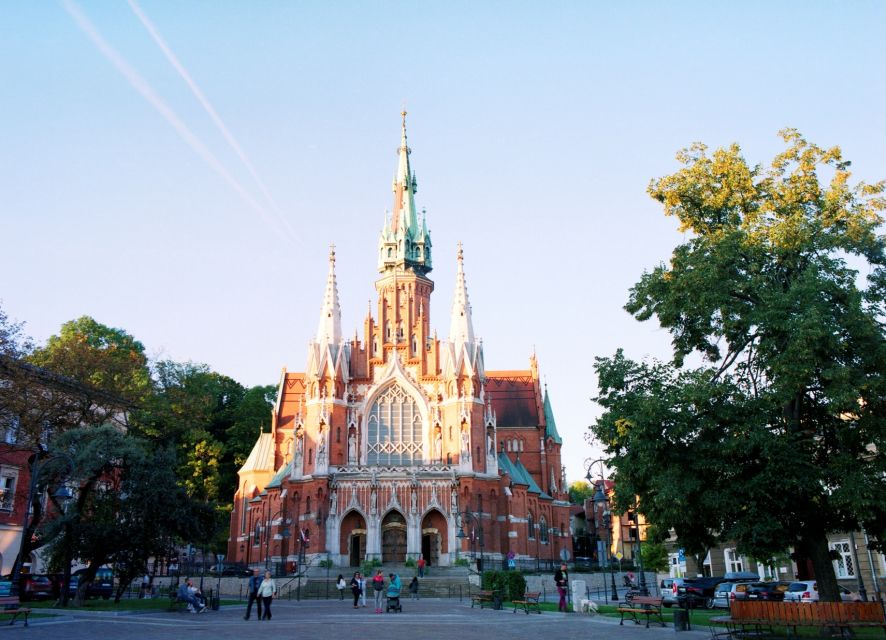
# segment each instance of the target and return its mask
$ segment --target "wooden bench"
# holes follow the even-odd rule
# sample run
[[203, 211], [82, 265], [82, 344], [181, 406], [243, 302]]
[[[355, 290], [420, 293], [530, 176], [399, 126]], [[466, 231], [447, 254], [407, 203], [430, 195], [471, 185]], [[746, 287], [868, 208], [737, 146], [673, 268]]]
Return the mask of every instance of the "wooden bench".
[[1, 613], [13, 615], [8, 625], [13, 625], [19, 615], [24, 615], [24, 626], [28, 627], [28, 617], [32, 609], [21, 607], [21, 603], [18, 596], [2, 596], [0, 599], [0, 605], [4, 606]]
[[640, 624], [639, 615], [646, 616], [646, 627], [649, 628], [650, 620], [653, 616], [657, 617], [662, 627], [666, 626], [662, 617], [662, 598], [649, 596], [634, 596], [630, 602], [625, 602], [619, 603], [617, 610], [620, 614], [620, 625], [622, 625], [626, 615], [637, 624]]
[[514, 613], [520, 608], [522, 608], [528, 616], [531, 609], [540, 614], [541, 612], [539, 604], [539, 600], [542, 592], [525, 592], [522, 599], [512, 601], [514, 608]]
[[473, 608], [475, 604], [479, 605], [481, 609], [486, 605], [493, 606], [495, 601], [496, 591], [482, 590], [471, 596], [471, 608]]
[[824, 628], [831, 627], [839, 628], [842, 634], [854, 628], [872, 628], [879, 627], [886, 630], [886, 611], [880, 602], [814, 602], [810, 603], [790, 602], [734, 601], [730, 609], [730, 615], [712, 618], [711, 623], [726, 625], [735, 636], [750, 635], [762, 628], [773, 626], [790, 628], [795, 636], [797, 627], [803, 626]]

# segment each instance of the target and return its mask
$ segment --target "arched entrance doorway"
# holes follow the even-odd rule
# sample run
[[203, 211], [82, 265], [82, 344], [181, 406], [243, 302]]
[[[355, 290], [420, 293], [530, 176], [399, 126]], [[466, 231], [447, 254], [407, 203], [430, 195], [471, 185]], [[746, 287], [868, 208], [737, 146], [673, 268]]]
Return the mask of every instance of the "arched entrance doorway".
[[401, 563], [405, 562], [406, 554], [406, 522], [404, 516], [397, 511], [391, 511], [383, 518], [381, 529], [382, 563]]
[[342, 556], [347, 557], [349, 566], [355, 567], [359, 567], [365, 557], [366, 551], [366, 525], [365, 520], [361, 514], [356, 511], [349, 511], [342, 520], [341, 527], [340, 552]]
[[421, 555], [429, 566], [435, 566], [439, 564], [439, 560], [442, 550], [446, 548], [446, 533], [447, 529], [445, 517], [438, 510], [431, 510], [426, 514], [422, 520], [421, 533]]

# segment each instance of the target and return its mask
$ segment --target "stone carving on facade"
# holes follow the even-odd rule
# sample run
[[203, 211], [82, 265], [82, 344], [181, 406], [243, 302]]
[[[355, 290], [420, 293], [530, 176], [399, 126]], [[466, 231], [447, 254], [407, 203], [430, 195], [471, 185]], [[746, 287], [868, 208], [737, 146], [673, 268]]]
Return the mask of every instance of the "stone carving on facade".
[[374, 487], [371, 492], [370, 501], [370, 511], [371, 515], [377, 515], [377, 492]]
[[411, 513], [417, 513], [417, 492], [414, 487], [411, 491]]

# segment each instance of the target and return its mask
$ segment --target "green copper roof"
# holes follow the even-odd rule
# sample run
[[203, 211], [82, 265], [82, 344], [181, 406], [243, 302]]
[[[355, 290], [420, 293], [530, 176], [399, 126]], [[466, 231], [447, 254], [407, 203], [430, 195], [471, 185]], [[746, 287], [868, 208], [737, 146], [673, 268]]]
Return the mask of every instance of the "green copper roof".
[[276, 488], [281, 486], [283, 478], [290, 473], [291, 469], [291, 462], [283, 466], [275, 475], [269, 483], [265, 489]]
[[546, 426], [546, 438], [551, 438], [557, 444], [562, 444], [562, 441], [557, 430], [556, 424], [552, 410], [547, 388], [545, 386], [544, 405], [544, 414]]
[[534, 480], [531, 474], [519, 460], [513, 463], [504, 451], [498, 453], [498, 459], [499, 469], [509, 474], [514, 482], [528, 486], [528, 492], [538, 494], [540, 498], [547, 499], [552, 499], [550, 496], [543, 492]]

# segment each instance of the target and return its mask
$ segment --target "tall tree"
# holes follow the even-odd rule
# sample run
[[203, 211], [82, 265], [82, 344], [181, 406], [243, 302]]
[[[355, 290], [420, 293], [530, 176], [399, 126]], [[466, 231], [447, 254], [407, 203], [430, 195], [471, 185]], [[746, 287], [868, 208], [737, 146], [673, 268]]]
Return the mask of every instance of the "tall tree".
[[[654, 317], [673, 335], [672, 363], [636, 363], [619, 351], [613, 358], [598, 358], [599, 402], [606, 411], [592, 428], [614, 460], [618, 501], [641, 497], [641, 509], [652, 523], [674, 529], [690, 553], [720, 540], [736, 539], [739, 549], [755, 557], [770, 557], [792, 546], [813, 564], [823, 600], [840, 599], [826, 535], [863, 526], [881, 544], [886, 538], [886, 405], [886, 344], [883, 325], [886, 295], [886, 243], [879, 233], [885, 183], [850, 185], [849, 166], [838, 148], [822, 149], [792, 130], [781, 132], [787, 148], [767, 167], [747, 165], [737, 145], [711, 153], [699, 143], [677, 155], [683, 166], [677, 173], [651, 182], [649, 193], [677, 218], [689, 239], [675, 248], [670, 263], [646, 273], [632, 289], [626, 309], [642, 321]], [[686, 366], [688, 356], [703, 366]]]

